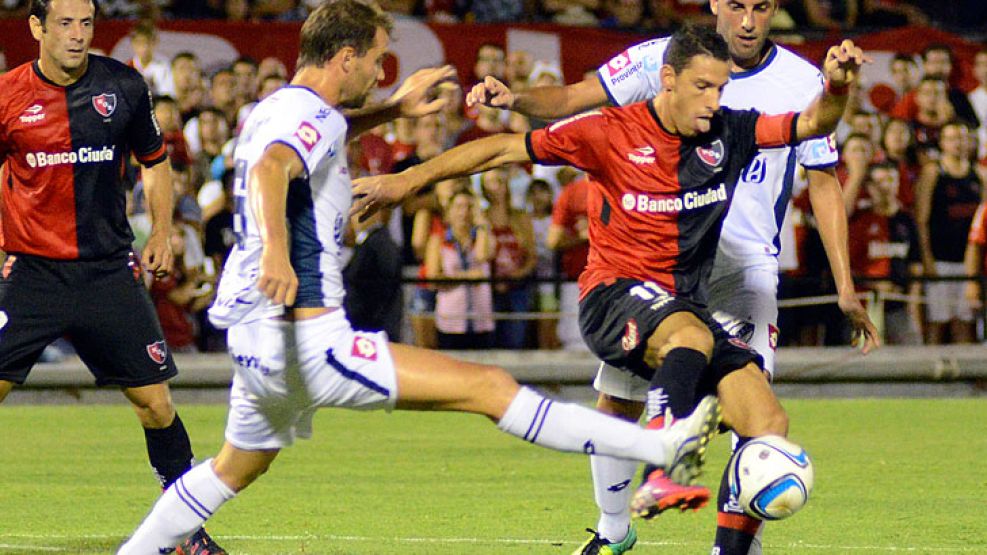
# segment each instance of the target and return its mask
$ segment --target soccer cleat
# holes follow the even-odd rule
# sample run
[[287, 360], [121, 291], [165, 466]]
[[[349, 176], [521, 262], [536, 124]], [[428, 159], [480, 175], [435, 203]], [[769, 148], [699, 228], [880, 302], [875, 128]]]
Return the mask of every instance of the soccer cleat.
[[175, 555], [227, 555], [227, 552], [214, 541], [203, 528], [201, 528], [193, 534], [175, 549]]
[[634, 494], [631, 504], [632, 517], [649, 519], [671, 508], [690, 509], [697, 510], [708, 503], [710, 492], [706, 487], [692, 485], [701, 473], [708, 444], [717, 431], [720, 418], [720, 408], [715, 396], [708, 396], [703, 398], [690, 416], [677, 420], [665, 428], [673, 437], [674, 455], [666, 471], [658, 470], [652, 472]]
[[612, 543], [604, 539], [593, 529], [587, 528], [586, 531], [592, 533], [591, 537], [576, 550], [572, 555], [620, 555], [629, 551], [633, 548], [637, 540], [637, 535], [635, 527], [631, 524], [625, 537], [620, 543]]
[[683, 485], [692, 485], [701, 473], [704, 462], [708, 444], [717, 432], [721, 413], [717, 398], [711, 395], [703, 398], [690, 416], [674, 421], [671, 425], [666, 425], [665, 430], [672, 434], [675, 453], [666, 469], [667, 476], [676, 483]]
[[697, 511], [708, 503], [710, 496], [710, 490], [703, 486], [678, 484], [666, 476], [664, 470], [658, 469], [652, 472], [644, 483], [636, 491], [631, 502], [631, 515], [635, 518], [651, 519], [669, 509], [678, 508], [683, 512], [690, 509]]

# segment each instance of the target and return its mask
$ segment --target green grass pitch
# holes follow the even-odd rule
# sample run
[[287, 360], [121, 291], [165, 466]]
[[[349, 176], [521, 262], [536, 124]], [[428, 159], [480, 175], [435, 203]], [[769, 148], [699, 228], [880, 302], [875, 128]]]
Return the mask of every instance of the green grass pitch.
[[[583, 528], [596, 525], [587, 458], [538, 448], [502, 434], [482, 417], [450, 414], [367, 413], [327, 410], [317, 415], [314, 438], [285, 451], [268, 474], [237, 499], [226, 505], [210, 523], [210, 531], [235, 554], [569, 554], [584, 538]], [[987, 402], [980, 400], [785, 400], [792, 420], [791, 437], [807, 446], [816, 466], [816, 485], [811, 503], [791, 520], [769, 525], [765, 538], [766, 553], [987, 553]], [[145, 456], [143, 435], [128, 406], [0, 406], [0, 553], [109, 553], [133, 529], [158, 495]], [[709, 506], [697, 514], [667, 514], [639, 525], [640, 543], [633, 553], [708, 553], [716, 512]], [[213, 454], [221, 443], [225, 406], [180, 406], [200, 458]], [[715, 440], [704, 482], [716, 485], [730, 441], [723, 435]]]

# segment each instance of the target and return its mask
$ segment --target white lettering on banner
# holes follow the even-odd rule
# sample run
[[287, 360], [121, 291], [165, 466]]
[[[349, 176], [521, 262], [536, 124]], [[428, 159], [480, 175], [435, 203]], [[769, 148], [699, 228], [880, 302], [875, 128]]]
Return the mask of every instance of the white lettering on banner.
[[870, 241], [868, 244], [868, 258], [872, 259], [893, 258], [907, 258], [909, 247], [908, 243], [895, 243], [879, 241]]
[[115, 147], [104, 147], [97, 149], [90, 147], [82, 147], [75, 151], [52, 153], [41, 152], [27, 153], [25, 158], [29, 166], [33, 168], [40, 168], [65, 164], [110, 162], [113, 161], [115, 156]]
[[646, 194], [625, 193], [621, 199], [621, 205], [625, 210], [646, 213], [676, 213], [686, 210], [695, 210], [709, 205], [727, 201], [727, 195], [725, 184], [721, 184], [716, 188], [708, 188], [702, 192], [690, 191], [679, 197], [653, 198]]

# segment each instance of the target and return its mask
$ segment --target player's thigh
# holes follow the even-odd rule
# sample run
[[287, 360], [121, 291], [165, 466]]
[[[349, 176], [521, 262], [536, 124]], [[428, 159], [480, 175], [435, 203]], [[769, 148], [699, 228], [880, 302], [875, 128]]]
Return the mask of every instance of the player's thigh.
[[778, 292], [778, 279], [777, 268], [773, 266], [752, 266], [717, 275], [710, 281], [709, 300], [710, 310], [713, 316], [727, 332], [741, 339], [753, 347], [764, 358], [764, 369], [773, 375], [775, 355], [779, 339], [777, 298]]
[[[618, 279], [614, 284], [597, 286], [583, 297], [580, 303], [579, 322], [583, 336], [592, 352], [602, 361], [612, 366], [629, 371], [649, 380], [655, 371], [654, 361], [649, 365], [645, 358], [650, 348], [652, 337], [667, 318], [674, 316], [678, 319], [691, 317], [688, 313], [702, 312], [697, 307], [668, 293], [655, 283], [629, 279]], [[656, 340], [660, 344], [674, 330], [675, 326], [665, 326]]]
[[391, 344], [390, 348], [397, 375], [399, 395], [396, 408], [412, 410], [444, 410], [472, 412], [498, 418], [503, 414], [518, 392], [519, 386], [510, 374], [498, 367], [458, 360], [438, 352], [400, 344]]
[[22, 384], [47, 345], [64, 334], [68, 328], [72, 317], [71, 308], [75, 302], [72, 290], [64, 285], [66, 281], [59, 271], [59, 266], [51, 261], [21, 255], [8, 255], [0, 275], [0, 380]]
[[86, 283], [80, 289], [76, 315], [69, 329], [70, 339], [80, 358], [85, 362], [96, 379], [97, 385], [114, 385], [131, 388], [164, 382], [178, 374], [175, 363], [166, 343], [153, 303], [139, 276], [135, 275], [123, 259], [94, 263], [86, 269]]
[[743, 437], [752, 437], [770, 434], [785, 436], [788, 430], [788, 421], [785, 412], [772, 390], [764, 372], [754, 364], [751, 363], [724, 376], [717, 385], [717, 393], [723, 413], [724, 424]]

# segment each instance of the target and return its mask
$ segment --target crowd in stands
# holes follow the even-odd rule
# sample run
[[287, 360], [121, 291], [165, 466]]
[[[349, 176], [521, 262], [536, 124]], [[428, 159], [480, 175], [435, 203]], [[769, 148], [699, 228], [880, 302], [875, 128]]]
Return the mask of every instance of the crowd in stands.
[[[586, 207], [588, 177], [573, 169], [512, 165], [467, 178], [438, 183], [402, 206], [353, 225], [346, 243], [353, 256], [344, 274], [348, 286], [347, 309], [355, 328], [384, 329], [394, 339], [440, 348], [581, 348], [576, 318], [578, 292], [574, 281], [584, 266], [588, 250]], [[933, 45], [918, 58], [900, 55], [890, 61], [895, 84], [879, 94], [856, 91], [837, 136], [841, 157], [837, 172], [844, 186], [853, 272], [872, 306], [883, 306], [880, 316], [889, 343], [911, 344], [972, 341], [982, 293], [973, 282], [921, 283], [910, 278], [982, 274], [987, 212], [979, 202], [987, 176], [987, 48], [976, 54], [972, 72], [980, 86], [968, 92], [949, 85], [955, 62], [950, 48]], [[148, 284], [172, 349], [177, 352], [222, 351], [225, 334], [211, 327], [203, 310], [212, 301], [220, 268], [235, 241], [233, 188], [238, 176], [232, 154], [238, 131], [256, 103], [287, 83], [289, 75], [281, 60], [242, 58], [208, 76], [194, 53], [183, 52], [166, 61], [155, 56], [156, 28], [148, 19], [137, 21], [130, 36], [135, 56], [129, 63], [145, 76], [154, 95], [153, 107], [165, 138], [175, 176], [174, 276]], [[458, 144], [504, 131], [523, 132], [547, 123], [484, 107], [466, 109], [460, 85], [440, 91], [450, 100], [444, 113], [377, 127], [354, 140], [348, 148], [352, 177], [401, 171]], [[788, 221], [791, 239], [783, 248], [782, 298], [799, 298], [831, 294], [833, 288], [821, 242], [815, 230], [804, 179], [797, 179]], [[706, 17], [701, 0], [625, 0], [543, 0], [536, 16], [561, 21], [578, 12], [598, 23], [620, 25], [619, 10], [643, 12], [662, 25], [673, 25], [680, 17]], [[302, 18], [307, 2], [277, 0], [134, 2], [100, 2], [108, 13], [127, 17], [151, 6], [172, 17]], [[534, 60], [524, 51], [507, 53], [500, 45], [485, 44], [475, 53], [474, 79], [492, 75], [516, 88], [565, 82], [557, 64]], [[903, 1], [781, 2], [787, 9], [799, 4], [811, 24], [838, 29], [874, 17], [927, 20], [914, 5]], [[836, 306], [782, 308], [780, 321], [782, 345], [844, 344], [848, 331]], [[458, 20], [488, 21], [509, 18], [529, 2], [382, 1], [395, 11]], [[138, 250], [150, 230], [138, 174], [129, 205]], [[471, 283], [434, 283], [438, 279], [472, 279]], [[6, 1], [2, 9], [16, 11], [19, 3]], [[923, 294], [934, 302], [917, 302]]]
[[[713, 23], [708, 0], [380, 0], [378, 4], [394, 14], [447, 23], [458, 22], [481, 23], [551, 22], [563, 25], [594, 26], [643, 32], [670, 29], [686, 20]], [[777, 29], [841, 30], [936, 23], [954, 27], [976, 28], [986, 20], [978, 0], [955, 0], [948, 2], [932, 0], [780, 0], [780, 8], [773, 24]], [[225, 19], [231, 21], [257, 21], [261, 20], [302, 21], [321, 0], [104, 0], [99, 3], [102, 15], [115, 18]], [[3, 0], [0, 4], [0, 17], [26, 17], [29, 0]]]

